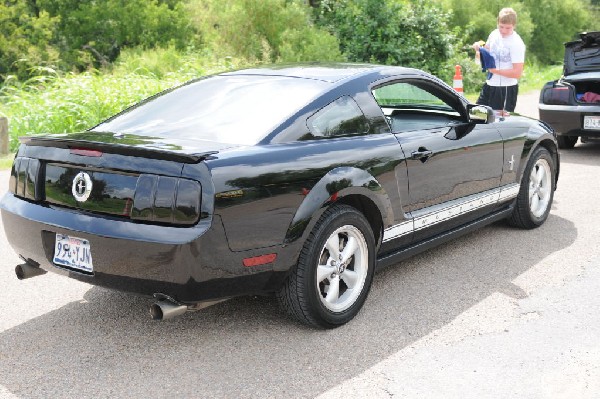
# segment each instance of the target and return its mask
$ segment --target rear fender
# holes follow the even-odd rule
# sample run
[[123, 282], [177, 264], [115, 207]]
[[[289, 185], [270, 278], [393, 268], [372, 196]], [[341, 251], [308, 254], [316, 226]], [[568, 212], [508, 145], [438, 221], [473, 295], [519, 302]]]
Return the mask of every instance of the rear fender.
[[[381, 221], [374, 221], [370, 216], [369, 223], [380, 226], [393, 224], [393, 214], [391, 202], [385, 190], [374, 176], [364, 170], [350, 167], [340, 167], [329, 172], [309, 191], [305, 192], [305, 197], [294, 216], [287, 231], [285, 242], [289, 243], [307, 235], [312, 229], [327, 207], [336, 203], [347, 203], [347, 199], [358, 197], [363, 200], [369, 201], [376, 207]], [[376, 238], [380, 235], [380, 231], [374, 231]]]

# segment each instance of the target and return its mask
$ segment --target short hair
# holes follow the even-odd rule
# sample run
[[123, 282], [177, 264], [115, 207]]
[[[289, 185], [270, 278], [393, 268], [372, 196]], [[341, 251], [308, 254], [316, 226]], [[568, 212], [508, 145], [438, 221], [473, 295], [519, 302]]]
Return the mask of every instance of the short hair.
[[517, 23], [517, 15], [513, 8], [504, 8], [500, 10], [498, 17], [498, 23], [516, 25]]

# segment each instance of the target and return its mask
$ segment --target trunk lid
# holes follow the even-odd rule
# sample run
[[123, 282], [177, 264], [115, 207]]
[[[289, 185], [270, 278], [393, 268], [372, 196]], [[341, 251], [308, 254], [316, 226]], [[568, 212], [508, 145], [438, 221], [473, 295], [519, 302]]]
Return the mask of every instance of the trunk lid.
[[572, 42], [565, 43], [564, 66], [564, 74], [565, 76], [577, 73], [595, 71], [600, 71], [600, 32], [585, 32], [580, 34], [580, 39]]
[[187, 165], [193, 169], [203, 168], [202, 160], [217, 153], [221, 149], [231, 145], [210, 142], [151, 137], [136, 135], [119, 135], [101, 132], [88, 131], [81, 133], [22, 137], [22, 143], [12, 168], [9, 190], [18, 197], [33, 202], [62, 207], [145, 223], [157, 223], [178, 226], [190, 226], [196, 224], [201, 217], [202, 185], [210, 184], [208, 176], [183, 177], [181, 172]]

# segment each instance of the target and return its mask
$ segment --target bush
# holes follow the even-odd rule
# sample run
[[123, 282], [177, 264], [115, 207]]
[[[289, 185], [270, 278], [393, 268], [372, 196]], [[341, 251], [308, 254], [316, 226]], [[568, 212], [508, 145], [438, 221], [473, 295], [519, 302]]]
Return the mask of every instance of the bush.
[[593, 25], [597, 25], [597, 20], [592, 20], [589, 12], [582, 1], [574, 0], [545, 0], [542, 2], [531, 0], [524, 0], [524, 4], [531, 10], [531, 15], [535, 26], [532, 38], [530, 44], [530, 51], [536, 55], [537, 59], [543, 63], [548, 64], [562, 61], [564, 57], [564, 43], [573, 39], [578, 32], [589, 30], [598, 30]]
[[57, 18], [50, 17], [47, 12], [39, 12], [35, 16], [25, 1], [13, 1], [11, 2], [0, 2], [0, 83], [10, 74], [14, 75], [21, 79], [26, 79], [29, 75], [31, 68], [38, 66], [44, 66], [55, 65], [59, 59], [58, 51], [51, 44], [53, 32], [58, 22]]
[[205, 53], [190, 53], [180, 52], [172, 48], [141, 51], [140, 49], [126, 49], [111, 69], [85, 71], [81, 73], [65, 73], [49, 68], [34, 68], [35, 76], [24, 82], [20, 82], [15, 78], [8, 79], [0, 88], [0, 116], [6, 116], [9, 120], [10, 146], [12, 151], [16, 150], [19, 137], [31, 134], [73, 132], [85, 130], [143, 99], [164, 90], [201, 76], [247, 65], [244, 61], [233, 58], [220, 59]]
[[66, 0], [11, 0], [0, 3], [0, 75], [16, 74], [20, 79], [27, 79], [30, 67], [40, 65], [60, 68], [65, 71], [107, 66], [116, 59], [123, 48], [139, 46], [146, 48], [171, 45], [183, 50], [194, 37], [194, 31], [181, 0], [114, 0], [92, 1]]
[[340, 48], [350, 61], [361, 62], [371, 62], [383, 64], [408, 66], [420, 68], [436, 74], [440, 73], [453, 53], [454, 34], [447, 27], [448, 14], [440, 11], [436, 4], [419, 0], [401, 1], [363, 0], [323, 0], [315, 10], [315, 17], [318, 24], [337, 36], [340, 42]]
[[185, 48], [188, 42], [193, 36], [193, 31], [181, 1], [139, 0], [104, 0], [100, 2], [72, 0], [47, 0], [42, 3], [45, 10], [60, 19], [55, 34], [55, 42], [67, 67], [74, 65], [80, 68], [88, 67], [91, 60], [94, 66], [105, 66], [117, 58], [122, 48], [140, 46], [147, 48], [159, 46], [173, 45], [181, 49]]
[[452, 86], [452, 83], [455, 71], [454, 65], [460, 65], [461, 67], [463, 79], [463, 89], [465, 93], [479, 93], [486, 79], [486, 74], [481, 70], [481, 66], [474, 61], [474, 56], [472, 57], [461, 55], [457, 55], [445, 63], [445, 68], [443, 72], [438, 75], [438, 77], [448, 83]]
[[301, 61], [315, 60], [326, 61], [342, 59], [336, 38], [312, 24], [308, 8], [302, 3], [283, 0], [191, 0], [188, 8], [201, 39], [202, 46], [218, 56], [230, 56], [244, 58], [252, 62]]

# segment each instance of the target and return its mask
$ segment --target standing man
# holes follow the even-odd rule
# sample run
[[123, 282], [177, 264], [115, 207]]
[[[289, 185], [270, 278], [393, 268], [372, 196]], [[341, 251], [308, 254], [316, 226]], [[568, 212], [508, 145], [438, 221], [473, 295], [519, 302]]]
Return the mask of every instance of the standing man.
[[[491, 74], [482, 88], [477, 104], [486, 105], [495, 110], [503, 110], [513, 112], [515, 108], [518, 94], [518, 80], [523, 73], [525, 56], [525, 45], [518, 33], [514, 31], [517, 21], [517, 13], [511, 8], [503, 8], [498, 14], [497, 28], [489, 36], [484, 47], [490, 52], [494, 59], [497, 68], [487, 69]], [[477, 52], [480, 48], [480, 43], [476, 42], [472, 46]]]

